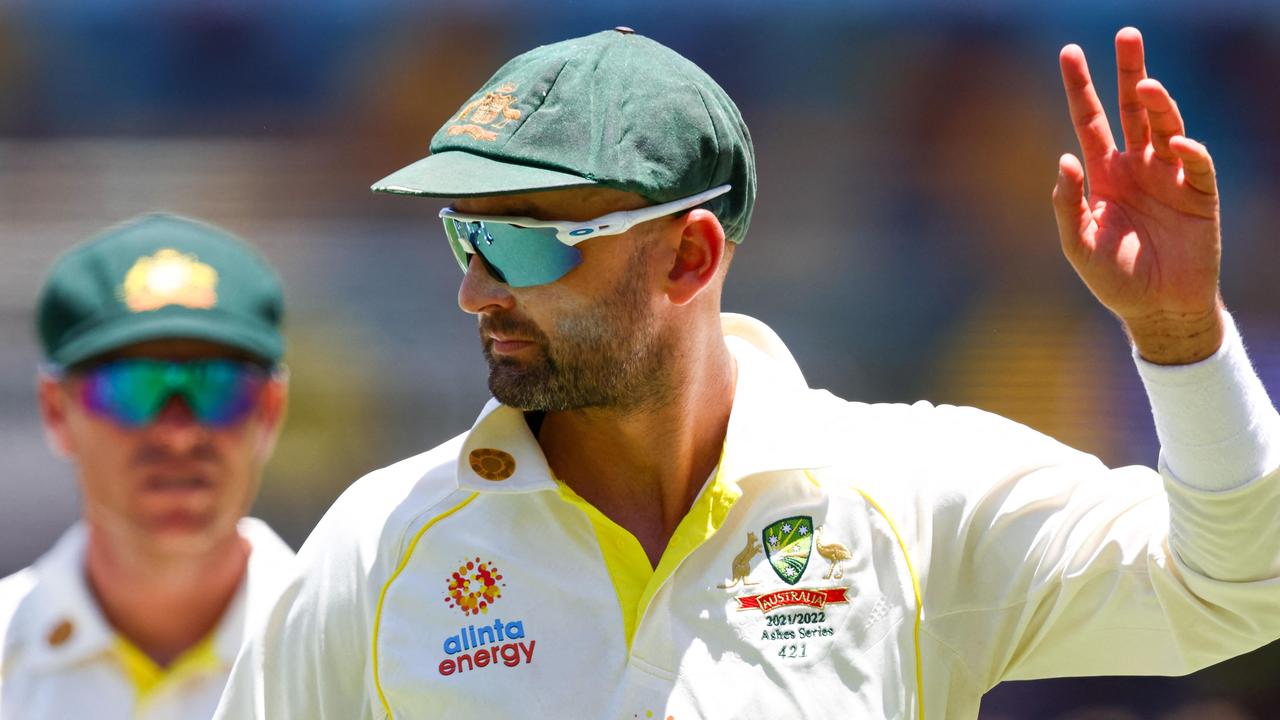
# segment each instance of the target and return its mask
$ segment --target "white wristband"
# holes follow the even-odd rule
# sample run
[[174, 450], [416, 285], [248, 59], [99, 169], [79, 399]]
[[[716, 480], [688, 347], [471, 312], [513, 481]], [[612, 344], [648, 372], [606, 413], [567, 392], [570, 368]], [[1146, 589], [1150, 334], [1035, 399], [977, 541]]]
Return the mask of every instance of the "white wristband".
[[1161, 466], [1175, 478], [1190, 487], [1208, 491], [1222, 491], [1242, 486], [1280, 467], [1280, 417], [1249, 361], [1239, 333], [1230, 314], [1224, 314], [1226, 324], [1223, 343], [1215, 354], [1198, 363], [1176, 366], [1156, 365], [1140, 358], [1135, 349], [1134, 358], [1150, 402], [1161, 447]]

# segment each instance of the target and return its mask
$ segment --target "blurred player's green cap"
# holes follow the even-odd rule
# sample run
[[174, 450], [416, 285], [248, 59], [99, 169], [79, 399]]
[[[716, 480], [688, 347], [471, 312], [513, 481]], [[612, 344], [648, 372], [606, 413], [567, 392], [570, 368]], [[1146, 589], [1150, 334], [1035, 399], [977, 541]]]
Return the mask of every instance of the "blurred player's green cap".
[[262, 256], [245, 242], [218, 227], [168, 214], [147, 214], [110, 229], [78, 245], [61, 256], [51, 268], [38, 298], [37, 330], [47, 360], [66, 368], [131, 344], [158, 339], [196, 339], [226, 345], [273, 364], [283, 355], [284, 343], [279, 329], [283, 313], [283, 294], [279, 278]]
[[622, 27], [533, 49], [509, 61], [433, 136], [429, 156], [373, 184], [374, 191], [453, 198], [596, 186], [632, 191], [656, 203], [680, 199], [726, 183], [733, 190], [709, 203], [733, 242], [745, 238], [756, 193], [755, 161], [749, 133], [736, 106], [721, 87], [693, 63], [664, 46]]

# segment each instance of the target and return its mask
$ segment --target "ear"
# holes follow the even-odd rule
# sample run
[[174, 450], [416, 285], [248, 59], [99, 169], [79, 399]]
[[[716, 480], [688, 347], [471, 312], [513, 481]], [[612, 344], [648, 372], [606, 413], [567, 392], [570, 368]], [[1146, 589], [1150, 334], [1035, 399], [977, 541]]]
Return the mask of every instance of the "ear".
[[75, 451], [72, 433], [69, 429], [68, 420], [69, 406], [73, 400], [64, 383], [42, 372], [37, 379], [37, 401], [45, 436], [46, 442], [54, 453], [66, 459], [74, 459]]
[[288, 397], [288, 373], [282, 370], [266, 384], [260, 399], [257, 412], [258, 428], [260, 435], [259, 460], [263, 465], [269, 460], [273, 452], [287, 413]]
[[680, 236], [674, 259], [667, 275], [666, 295], [674, 305], [684, 305], [690, 302], [715, 281], [719, 270], [725, 259], [726, 240], [724, 231], [717, 217], [709, 211], [695, 208], [680, 219]]

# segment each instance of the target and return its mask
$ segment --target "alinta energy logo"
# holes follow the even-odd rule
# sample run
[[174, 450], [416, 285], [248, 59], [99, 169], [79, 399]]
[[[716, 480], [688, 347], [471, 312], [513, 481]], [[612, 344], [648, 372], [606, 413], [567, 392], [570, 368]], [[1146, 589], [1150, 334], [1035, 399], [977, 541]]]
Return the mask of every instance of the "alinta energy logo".
[[[505, 621], [496, 617], [492, 624], [468, 625], [444, 640], [443, 647], [446, 656], [439, 664], [439, 674], [446, 676], [492, 667], [514, 667], [532, 662], [536, 643], [534, 639], [526, 639], [524, 620]], [[469, 617], [487, 614], [495, 601], [502, 597], [503, 576], [494, 564], [476, 557], [471, 560], [463, 561], [448, 579], [445, 603]]]
[[504, 578], [492, 563], [482, 561], [477, 557], [461, 563], [449, 578], [445, 602], [451, 607], [457, 607], [469, 616], [487, 613], [489, 608], [502, 594], [500, 581]]

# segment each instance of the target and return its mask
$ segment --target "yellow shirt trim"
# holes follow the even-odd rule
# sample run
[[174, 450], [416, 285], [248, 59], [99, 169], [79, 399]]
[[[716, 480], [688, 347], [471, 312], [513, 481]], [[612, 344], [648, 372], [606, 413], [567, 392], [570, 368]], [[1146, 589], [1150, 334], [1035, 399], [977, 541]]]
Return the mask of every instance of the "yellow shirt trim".
[[[722, 478], [723, 456], [711, 483], [698, 498], [678, 526], [662, 555], [651, 579], [647, 585], [636, 610], [637, 618], [642, 617], [653, 597], [680, 564], [696, 549], [714, 535], [724, 522], [733, 506], [743, 493], [737, 485], [725, 482]], [[628, 636], [628, 648], [631, 640]]]
[[215, 650], [214, 637], [212, 633], [183, 653], [167, 667], [162, 667], [143, 651], [122, 636], [116, 636], [113, 645], [113, 650], [121, 664], [127, 679], [133, 687], [139, 703], [145, 702], [165, 685], [178, 681], [186, 677], [219, 670], [222, 664]]
[[[919, 582], [906, 545], [896, 525], [891, 518], [873, 498], [861, 489], [856, 490], [863, 498], [885, 521], [894, 535], [901, 552], [911, 580], [915, 601], [914, 640], [915, 663], [919, 712], [918, 716], [919, 720], [924, 720], [924, 691], [920, 637], [922, 614], [922, 599]], [[815, 485], [821, 485], [807, 469], [806, 474]]]
[[601, 552], [618, 600], [626, 643], [629, 650], [638, 620], [636, 609], [645, 590], [652, 578], [654, 571], [643, 548], [635, 536], [606, 516], [557, 478], [556, 481], [561, 498], [584, 513], [592, 525]]
[[662, 555], [656, 568], [652, 567], [639, 541], [629, 532], [582, 498], [563, 482], [555, 478], [562, 499], [581, 510], [591, 523], [619, 603], [627, 649], [629, 654], [636, 629], [654, 595], [671, 576], [682, 561], [714, 534], [726, 519], [733, 505], [742, 494], [738, 486], [723, 482], [719, 466], [714, 477], [678, 525]]
[[382, 587], [376, 608], [372, 639], [372, 670], [377, 694], [386, 713], [387, 720], [393, 720], [393, 715], [380, 683], [379, 672], [378, 643], [381, 617], [385, 598], [391, 586], [407, 565], [419, 541], [424, 533], [440, 521], [458, 511], [474, 500], [479, 494], [474, 492], [448, 510], [432, 518], [415, 534], [393, 573]]

